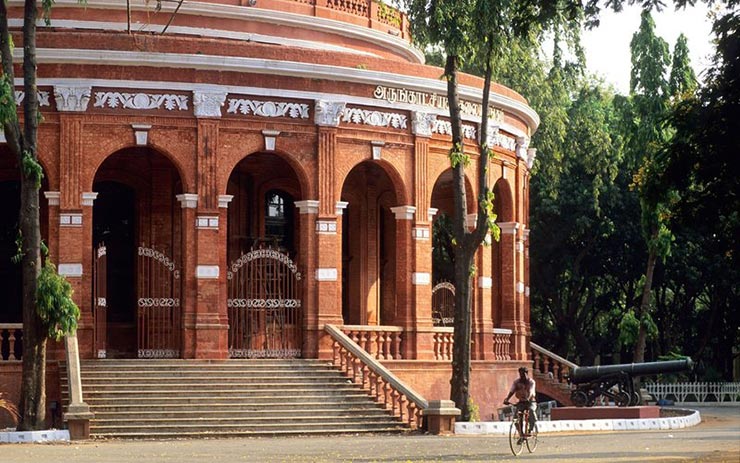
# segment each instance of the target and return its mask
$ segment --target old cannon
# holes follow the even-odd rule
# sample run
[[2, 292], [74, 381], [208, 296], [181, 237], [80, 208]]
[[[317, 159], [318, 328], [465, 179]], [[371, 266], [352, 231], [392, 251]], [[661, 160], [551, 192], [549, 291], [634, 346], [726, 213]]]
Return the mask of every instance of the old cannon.
[[633, 378], [641, 376], [679, 372], [692, 369], [693, 363], [691, 359], [687, 359], [655, 362], [611, 365], [605, 366], [577, 367], [573, 368], [569, 376], [570, 382], [578, 387], [571, 394], [571, 400], [576, 407], [593, 406], [599, 397], [603, 396], [612, 400], [619, 406], [629, 406], [638, 405], [641, 401], [639, 392], [635, 390]]

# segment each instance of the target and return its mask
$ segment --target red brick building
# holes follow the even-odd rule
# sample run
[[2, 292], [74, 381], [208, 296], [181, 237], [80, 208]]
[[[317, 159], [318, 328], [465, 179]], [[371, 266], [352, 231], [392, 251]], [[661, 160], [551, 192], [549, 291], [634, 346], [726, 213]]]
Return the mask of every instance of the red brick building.
[[[184, 3], [173, 16], [174, 4], [133, 3], [128, 13], [124, 2], [57, 0], [51, 26], [38, 28], [38, 87], [44, 120], [39, 131], [39, 157], [46, 173], [43, 186], [42, 232], [58, 269], [72, 283], [82, 314], [78, 336], [84, 358], [125, 357], [225, 358], [273, 356], [329, 357], [332, 348], [323, 330], [325, 324], [340, 325], [391, 370], [429, 398], [448, 398], [452, 328], [434, 326], [431, 291], [438, 278], [432, 267], [432, 229], [436, 216], [454, 214], [449, 159], [450, 129], [441, 69], [423, 65], [423, 54], [410, 45], [407, 17], [369, 0], [217, 0]], [[527, 146], [539, 118], [519, 94], [494, 84], [489, 135], [495, 154], [489, 166], [502, 240], [479, 249], [474, 294], [473, 398], [487, 415], [501, 401], [518, 365], [526, 361], [529, 331], [528, 182], [535, 151]], [[4, 371], [19, 371], [10, 364], [20, 313], [19, 271], [10, 264], [18, 212], [18, 165], [0, 139], [0, 182], [2, 218], [0, 288], [7, 302], [0, 309]], [[475, 211], [478, 130], [482, 80], [465, 74], [461, 77], [466, 151], [471, 155], [469, 209]], [[22, 2], [9, 0], [12, 26], [20, 65]], [[12, 375], [4, 375], [2, 388], [14, 390]], [[17, 96], [22, 99], [22, 80], [15, 81]]]

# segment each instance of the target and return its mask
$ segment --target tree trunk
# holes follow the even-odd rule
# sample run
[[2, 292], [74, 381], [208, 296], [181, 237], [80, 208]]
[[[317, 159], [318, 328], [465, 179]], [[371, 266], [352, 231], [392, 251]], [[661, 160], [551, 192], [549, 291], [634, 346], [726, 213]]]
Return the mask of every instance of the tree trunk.
[[[641, 301], [636, 317], [639, 322], [639, 327], [638, 336], [635, 347], [633, 358], [633, 363], [640, 363], [644, 362], [647, 336], [647, 331], [643, 321], [643, 317], [648, 314], [650, 302], [650, 297], [654, 272], [657, 260], [657, 252], [651, 248], [648, 257], [647, 266], [645, 274], [645, 283], [643, 289]], [[657, 237], [657, 229], [651, 238], [654, 239]]]
[[455, 258], [455, 303], [454, 336], [451, 385], [451, 399], [461, 411], [460, 421], [470, 421], [469, 399], [470, 395], [471, 333], [471, 312], [470, 308], [471, 298], [471, 285], [470, 270], [472, 263], [473, 255], [467, 252], [463, 248], [458, 246]]

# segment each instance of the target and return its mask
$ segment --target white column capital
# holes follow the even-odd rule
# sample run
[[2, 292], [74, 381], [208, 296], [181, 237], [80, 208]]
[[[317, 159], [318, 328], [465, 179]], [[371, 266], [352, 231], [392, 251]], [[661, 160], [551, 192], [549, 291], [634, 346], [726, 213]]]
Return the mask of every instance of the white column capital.
[[194, 117], [212, 117], [219, 118], [222, 116], [221, 109], [225, 102], [227, 94], [226, 92], [207, 90], [193, 90], [193, 95]]
[[416, 207], [407, 205], [392, 207], [390, 209], [395, 215], [396, 220], [413, 220], [414, 214], [416, 210]]
[[516, 234], [519, 228], [520, 228], [520, 224], [517, 222], [504, 222], [500, 223], [496, 223], [500, 229], [502, 234]]
[[527, 150], [529, 145], [530, 139], [524, 136], [520, 136], [516, 138], [516, 144], [517, 150], [516, 148], [517, 157], [521, 159], [526, 162], [528, 158], [527, 157]]
[[198, 194], [190, 193], [184, 193], [182, 194], [176, 195], [176, 199], [181, 203], [181, 208], [191, 208], [193, 209], [197, 207], [198, 199]]
[[428, 221], [431, 222], [432, 222], [434, 217], [438, 212], [438, 208], [428, 208], [427, 215]]
[[347, 207], [349, 203], [346, 201], [337, 201], [335, 207], [335, 214], [338, 216], [343, 215], [344, 211]]
[[94, 202], [100, 193], [96, 192], [84, 192], [82, 193], [81, 194], [81, 205], [84, 206], [93, 206]]
[[229, 203], [233, 200], [234, 196], [235, 195], [219, 195], [218, 198], [218, 207], [221, 208], [227, 208], [229, 207]]
[[88, 86], [55, 86], [53, 88], [57, 111], [62, 112], [86, 112], [91, 95], [91, 91], [92, 87]]
[[527, 153], [527, 165], [530, 170], [533, 166], [536, 156], [537, 152], [537, 148], [528, 148]]
[[61, 193], [58, 191], [46, 191], [45, 190], [44, 195], [48, 202], [49, 207], [50, 206], [58, 206], [60, 205], [60, 201]]
[[314, 121], [317, 126], [336, 127], [339, 125], [341, 115], [347, 103], [343, 102], [320, 100], [315, 100]]
[[424, 112], [414, 111], [412, 114], [412, 133], [419, 137], [424, 137], [428, 138], [432, 136], [433, 125], [437, 118], [437, 115]]
[[298, 201], [294, 202], [295, 207], [299, 207], [300, 214], [318, 214], [319, 202], [318, 200], [304, 200], [302, 201]]

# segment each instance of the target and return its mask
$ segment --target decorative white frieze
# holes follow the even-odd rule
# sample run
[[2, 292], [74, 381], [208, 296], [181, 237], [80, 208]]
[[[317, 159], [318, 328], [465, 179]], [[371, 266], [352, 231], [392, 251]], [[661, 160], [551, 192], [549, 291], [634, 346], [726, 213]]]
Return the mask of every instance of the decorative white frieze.
[[344, 211], [347, 207], [349, 203], [346, 201], [337, 201], [335, 207], [335, 213], [338, 217], [339, 216], [343, 215]]
[[527, 151], [529, 143], [529, 138], [521, 136], [516, 138], [516, 149], [517, 157], [521, 159], [526, 162], [528, 161]]
[[267, 151], [274, 151], [276, 143], [276, 138], [280, 133], [280, 131], [274, 130], [261, 130], [264, 137], [265, 149]]
[[[50, 106], [49, 97], [49, 92], [45, 91], [38, 91], [37, 93], [38, 103], [40, 107]], [[15, 90], [14, 93], [15, 93], [16, 105], [19, 106], [21, 105], [25, 97], [25, 92], [21, 90]]]
[[[442, 120], [435, 120], [432, 131], [439, 134], [452, 136], [452, 127], [451, 122]], [[475, 126], [467, 124], [462, 124], [462, 134], [464, 138], [469, 139], [477, 139], [477, 132]]]
[[83, 274], [83, 267], [81, 263], [59, 263], [57, 270], [60, 275], [67, 277], [81, 277]]
[[414, 111], [412, 114], [412, 133], [417, 136], [424, 137], [432, 137], [433, 129], [437, 116], [438, 115], [424, 112]]
[[491, 137], [489, 135], [489, 146], [499, 146], [510, 151], [515, 151], [517, 143], [515, 138], [506, 135], [499, 132], [495, 136]]
[[59, 206], [60, 204], [60, 199], [61, 193], [58, 191], [46, 191], [45, 190], [44, 195], [48, 202], [49, 207], [50, 206]]
[[134, 131], [137, 146], [148, 146], [148, 133], [152, 126], [149, 124], [131, 124], [132, 128]]
[[372, 152], [372, 159], [375, 160], [379, 160], [381, 159], [382, 151], [382, 147], [386, 144], [384, 143], [386, 142], [373, 140], [372, 142], [371, 140]]
[[262, 101], [250, 99], [237, 99], [231, 98], [229, 102], [227, 113], [235, 114], [240, 113], [246, 115], [252, 114], [256, 116], [275, 118], [278, 117], [286, 117], [304, 119], [309, 119], [309, 105], [304, 103], [284, 102]]
[[219, 276], [219, 265], [197, 265], [196, 268], [196, 279], [217, 279]]
[[399, 113], [382, 112], [373, 110], [366, 110], [359, 108], [345, 108], [342, 114], [342, 121], [346, 123], [361, 124], [379, 127], [390, 127], [398, 129], [407, 129], [407, 116]]
[[226, 92], [213, 92], [194, 90], [193, 93], [193, 104], [195, 117], [210, 117], [219, 118], [222, 116], [221, 109], [225, 102], [227, 94]]
[[416, 240], [422, 241], [426, 241], [430, 239], [430, 232], [429, 228], [425, 227], [414, 227], [412, 230], [412, 238]]
[[390, 210], [394, 213], [396, 220], [413, 220], [414, 214], [416, 210], [415, 206], [402, 205], [404, 206], [391, 207]]
[[480, 276], [478, 280], [478, 287], [484, 289], [488, 289], [492, 288], [493, 284], [493, 281], [491, 277]]
[[337, 234], [337, 225], [336, 221], [318, 220], [316, 222], [316, 232], [320, 234]]
[[523, 294], [525, 290], [524, 283], [522, 282], [518, 282], [517, 281], [516, 288], [517, 293]]
[[495, 141], [497, 136], [499, 135], [499, 131], [500, 127], [499, 122], [490, 120], [488, 122], [486, 143], [489, 148], [495, 145]]
[[533, 165], [536, 158], [537, 150], [536, 148], [528, 148], [527, 153], [527, 165], [529, 169], [531, 169]]
[[302, 201], [298, 201], [294, 202], [295, 207], [299, 207], [300, 214], [318, 214], [319, 202], [318, 200], [304, 200]]
[[65, 227], [82, 227], [82, 213], [64, 213], [60, 215], [60, 226]]
[[228, 208], [229, 203], [233, 200], [234, 196], [235, 195], [219, 195], [218, 198], [218, 207], [221, 208]]
[[81, 195], [81, 205], [84, 206], [93, 206], [94, 202], [98, 196], [99, 192], [83, 192]]
[[427, 212], [429, 222], [432, 222], [434, 217], [437, 213], [438, 212], [438, 208], [428, 208], [428, 214]]
[[88, 86], [69, 87], [59, 86], [54, 86], [54, 94], [57, 110], [61, 112], [82, 112], [86, 111], [91, 95], [92, 87]]
[[520, 225], [518, 222], [504, 222], [500, 223], [496, 223], [500, 229], [502, 234], [516, 234], [518, 229], [519, 229]]
[[219, 225], [219, 216], [199, 216], [195, 218], [196, 222], [196, 228], [201, 229], [218, 229]]
[[193, 209], [197, 207], [198, 199], [198, 194], [188, 193], [176, 195], [176, 199], [181, 203], [181, 208], [193, 208]]
[[431, 285], [431, 274], [427, 272], [413, 272], [412, 275], [412, 285]]
[[128, 93], [112, 92], [96, 92], [94, 107], [100, 107], [119, 108], [139, 110], [152, 110], [164, 108], [169, 111], [177, 110], [182, 111], [188, 110], [188, 98], [186, 95], [166, 94]]
[[316, 271], [316, 275], [315, 277], [317, 281], [337, 281], [338, 277], [338, 273], [336, 268], [318, 268]]
[[321, 100], [315, 100], [314, 123], [319, 126], [336, 127], [339, 125], [341, 115], [345, 108], [346, 104], [345, 102], [341, 102]]

